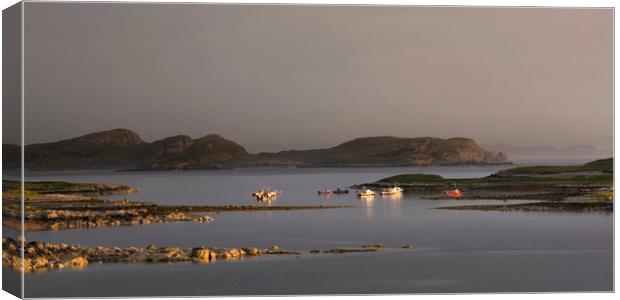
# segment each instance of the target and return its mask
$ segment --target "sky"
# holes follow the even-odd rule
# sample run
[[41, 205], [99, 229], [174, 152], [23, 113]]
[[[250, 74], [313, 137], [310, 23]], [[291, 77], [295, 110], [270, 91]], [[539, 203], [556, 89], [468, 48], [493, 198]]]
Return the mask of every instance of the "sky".
[[182, 133], [197, 138], [215, 132], [239, 143], [252, 152], [329, 147], [356, 137], [383, 135], [407, 137], [432, 136], [446, 138], [459, 136], [473, 138], [483, 144], [542, 145], [564, 146], [577, 144], [611, 147], [613, 134], [612, 37], [612, 9], [331, 6], [287, 6], [261, 5], [46, 3], [30, 2], [25, 8], [25, 102], [26, 144], [54, 141], [112, 128], [126, 128], [138, 132], [147, 142]]

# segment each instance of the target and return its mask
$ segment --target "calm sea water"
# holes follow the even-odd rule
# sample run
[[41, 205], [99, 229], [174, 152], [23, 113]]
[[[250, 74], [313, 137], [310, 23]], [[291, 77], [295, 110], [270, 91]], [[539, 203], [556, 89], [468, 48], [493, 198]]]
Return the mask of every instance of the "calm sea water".
[[[317, 190], [373, 181], [400, 173], [429, 173], [456, 178], [487, 176], [500, 167], [431, 167], [424, 168], [296, 169], [255, 169], [183, 172], [139, 172], [123, 173], [103, 171], [28, 173], [27, 180], [64, 180], [78, 182], [99, 182], [124, 183], [140, 189], [140, 193], [122, 197], [165, 204], [255, 204], [249, 194], [265, 183], [284, 191], [283, 195], [273, 203], [280, 205], [346, 204], [356, 207], [343, 209], [272, 212], [244, 212], [212, 214], [216, 221], [206, 224], [190, 222], [27, 233], [27, 240], [75, 243], [92, 246], [102, 245], [119, 247], [155, 245], [237, 247], [278, 245], [283, 248], [304, 250], [340, 247], [358, 247], [365, 244], [383, 243], [388, 249], [383, 253], [333, 255], [304, 253], [300, 256], [260, 257], [205, 265], [191, 264], [154, 264], [150, 265], [92, 264], [84, 271], [65, 270], [25, 276], [26, 297], [97, 296], [214, 295], [281, 294], [493, 292], [608, 291], [613, 288], [613, 258], [612, 215], [596, 213], [513, 213], [436, 210], [440, 206], [482, 203], [504, 203], [498, 201], [424, 200], [422, 193], [406, 193], [401, 197], [377, 197], [373, 200], [360, 200], [353, 195], [318, 197]], [[416, 250], [395, 249], [404, 245], [416, 245]]]

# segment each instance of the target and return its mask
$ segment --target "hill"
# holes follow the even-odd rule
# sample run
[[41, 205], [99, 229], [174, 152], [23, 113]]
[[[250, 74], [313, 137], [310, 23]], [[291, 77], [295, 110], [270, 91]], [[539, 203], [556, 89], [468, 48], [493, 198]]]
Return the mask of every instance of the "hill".
[[[104, 169], [143, 170], [175, 170], [208, 169], [268, 166], [322, 167], [398, 166], [456, 165], [465, 164], [491, 164], [504, 163], [508, 160], [504, 153], [484, 150], [476, 141], [466, 138], [457, 138], [443, 139], [430, 137], [410, 138], [387, 137], [389, 136], [358, 138], [331, 148], [299, 151], [291, 150], [274, 153], [250, 154], [240, 145], [219, 135], [210, 134], [196, 140], [186, 135], [174, 136], [152, 142], [146, 142], [135, 132], [125, 129], [114, 130], [92, 133], [79, 137], [56, 142], [26, 145], [25, 150], [26, 168], [32, 170]], [[3, 161], [6, 168], [16, 168], [15, 162], [19, 157], [19, 147], [5, 144]]]

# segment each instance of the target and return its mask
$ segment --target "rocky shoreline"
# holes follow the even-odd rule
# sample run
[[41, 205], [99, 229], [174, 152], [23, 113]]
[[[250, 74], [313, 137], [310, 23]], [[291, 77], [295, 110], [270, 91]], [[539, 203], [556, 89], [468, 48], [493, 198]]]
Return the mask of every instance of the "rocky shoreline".
[[[24, 230], [29, 231], [95, 228], [110, 226], [139, 225], [146, 225], [154, 223], [175, 222], [185, 222], [189, 221], [207, 223], [214, 220], [207, 212], [289, 211], [294, 210], [349, 208], [353, 206], [337, 205], [300, 205], [294, 206], [258, 205], [160, 205], [144, 202], [124, 200], [113, 201], [102, 199], [100, 196], [114, 194], [128, 194], [138, 192], [135, 188], [120, 184], [73, 183], [68, 182], [25, 182]], [[3, 180], [3, 225], [17, 230], [21, 228], [22, 215], [20, 182]]]
[[[283, 211], [321, 209], [350, 208], [354, 206], [335, 205], [295, 206], [265, 206], [251, 205], [241, 206], [235, 205], [213, 206], [163, 206], [133, 202], [129, 202], [125, 205], [112, 205], [105, 201], [101, 203], [86, 205], [55, 205], [51, 207], [31, 206], [27, 207], [24, 219], [24, 230], [29, 231], [92, 228], [111, 226], [138, 225], [146, 225], [155, 223], [174, 222], [185, 222], [190, 221], [204, 223], [209, 223], [215, 219], [203, 213], [207, 212], [241, 212], [264, 211]], [[17, 206], [13, 209], [5, 207], [3, 211], [3, 225], [15, 229], [19, 229], [21, 225], [21, 212]]]
[[[528, 200], [532, 203], [488, 205], [467, 205], [438, 207], [438, 209], [460, 210], [550, 212], [613, 212], [613, 158], [593, 161], [582, 165], [562, 166], [531, 166], [511, 168], [497, 172], [487, 177], [475, 178], [446, 178], [433, 174], [402, 174], [384, 178], [372, 183], [356, 185], [356, 189], [362, 187], [380, 189], [397, 185], [401, 187], [406, 191], [420, 191], [428, 194], [422, 197], [427, 200]], [[461, 195], [457, 197], [446, 195], [443, 191], [459, 189]]]
[[[56, 244], [34, 241], [24, 244], [24, 259], [21, 259], [19, 243], [12, 238], [4, 238], [2, 242], [3, 256], [3, 263], [18, 272], [30, 273], [39, 272], [45, 272], [67, 268], [76, 269], [84, 269], [91, 263], [177, 263], [181, 262], [206, 263], [213, 263], [219, 260], [234, 260], [264, 255], [291, 255], [300, 256], [305, 253], [322, 254], [369, 253], [376, 253], [384, 251], [385, 247], [381, 244], [371, 245], [364, 245], [359, 248], [338, 248], [322, 250], [316, 249], [308, 251], [282, 249], [276, 245], [266, 248], [251, 247], [239, 248], [195, 247], [191, 248], [169, 247], [158, 247], [152, 244], [143, 248], [133, 247], [126, 248], [112, 247], [83, 247], [79, 245], [71, 245], [63, 243]], [[396, 248], [403, 250], [410, 250], [416, 247], [408, 245]]]

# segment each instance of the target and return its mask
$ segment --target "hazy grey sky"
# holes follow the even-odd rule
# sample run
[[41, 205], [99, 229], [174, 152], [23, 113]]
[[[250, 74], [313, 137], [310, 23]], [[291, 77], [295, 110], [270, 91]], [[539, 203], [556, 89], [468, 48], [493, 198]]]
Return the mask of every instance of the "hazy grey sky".
[[102, 130], [123, 127], [137, 131], [148, 141], [182, 133], [197, 137], [216, 132], [240, 143], [251, 151], [330, 146], [352, 138], [371, 135], [471, 137], [485, 144], [550, 145], [592, 144], [609, 147], [612, 142], [612, 9], [393, 7], [179, 5], [175, 4], [78, 4], [26, 3], [26, 143], [52, 141]]

